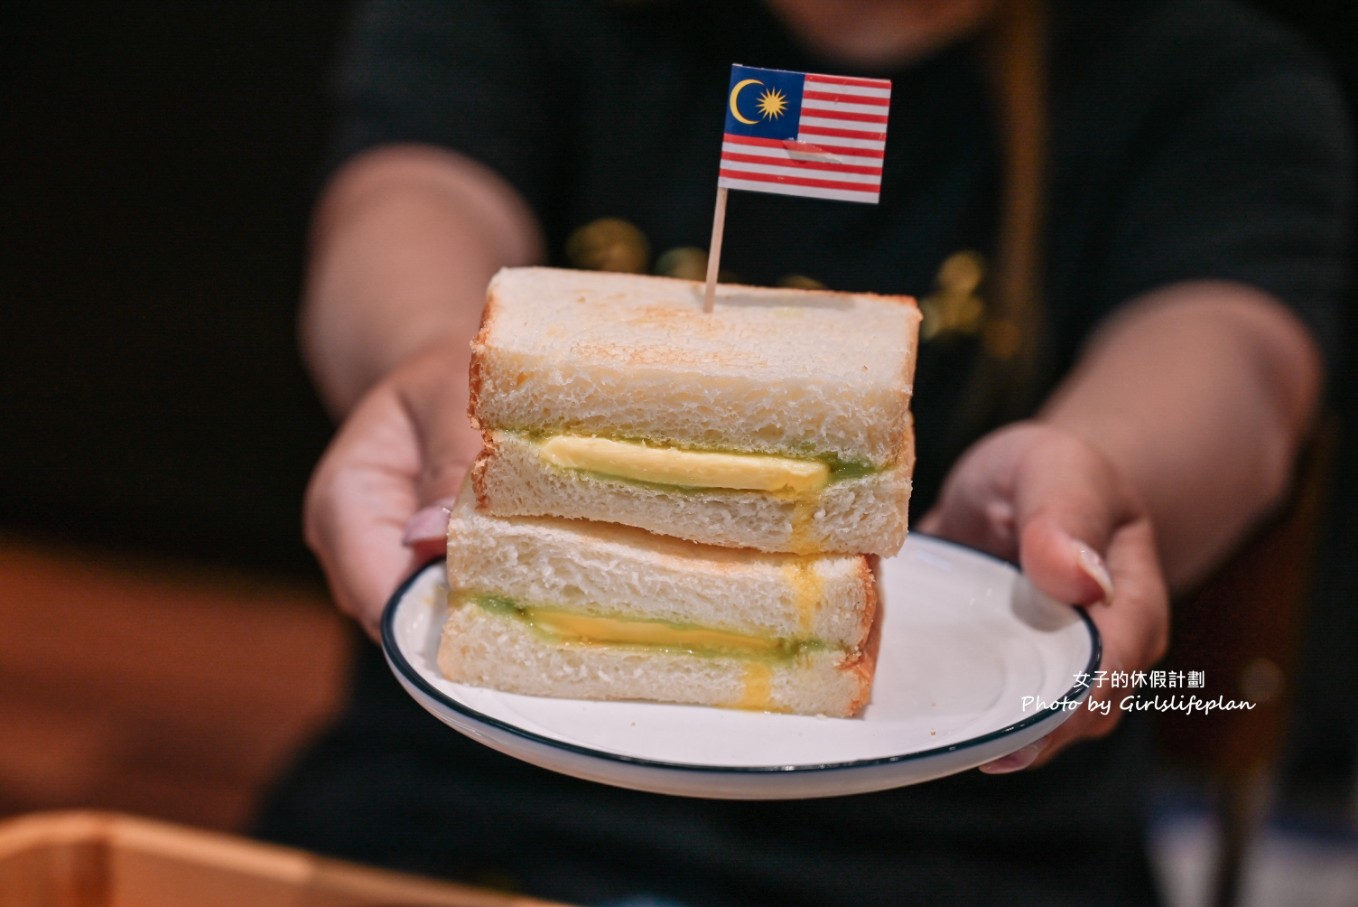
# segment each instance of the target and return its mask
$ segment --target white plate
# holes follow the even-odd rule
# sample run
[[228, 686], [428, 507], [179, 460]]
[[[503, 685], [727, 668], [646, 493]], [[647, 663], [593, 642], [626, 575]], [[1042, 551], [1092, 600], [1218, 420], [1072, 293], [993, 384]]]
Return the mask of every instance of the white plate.
[[426, 566], [397, 591], [383, 616], [382, 641], [387, 660], [404, 688], [427, 710], [457, 730], [490, 747], [539, 766], [592, 781], [658, 793], [728, 799], [792, 799], [860, 793], [915, 784], [976, 767], [1045, 736], [1079, 709], [1101, 654], [1097, 630], [1082, 610], [1053, 601], [1035, 590], [1011, 565], [955, 544], [912, 534], [899, 555], [882, 561], [883, 626], [879, 662], [870, 704], [857, 719], [820, 718], [678, 705], [550, 699], [506, 693], [449, 682], [436, 669], [436, 650], [447, 600], [442, 561]]

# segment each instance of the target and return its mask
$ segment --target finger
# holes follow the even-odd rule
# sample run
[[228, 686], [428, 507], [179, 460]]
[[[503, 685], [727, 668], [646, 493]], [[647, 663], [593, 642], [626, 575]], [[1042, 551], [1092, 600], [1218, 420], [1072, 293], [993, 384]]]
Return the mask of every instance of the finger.
[[[468, 416], [470, 351], [466, 342], [446, 341], [430, 347], [406, 369], [399, 387], [399, 398], [418, 439], [420, 455], [419, 490], [420, 503], [436, 514], [437, 508], [456, 500], [467, 472], [482, 446], [482, 436], [472, 426]], [[413, 538], [427, 537], [429, 532], [423, 532], [435, 519], [427, 515], [424, 527], [412, 527]]]
[[468, 471], [482, 445], [481, 435], [473, 429], [467, 416], [469, 351], [465, 343], [447, 341], [432, 346], [412, 362], [403, 375], [398, 397], [416, 434], [419, 451], [418, 506], [403, 528], [402, 542], [418, 560], [425, 561], [444, 552], [448, 520]]
[[305, 509], [306, 536], [327, 577], [337, 604], [376, 639], [381, 613], [390, 594], [422, 560], [401, 543], [405, 525], [417, 506], [416, 479], [419, 472], [419, 452], [406, 414], [389, 392], [379, 391], [362, 402], [341, 429], [319, 465], [308, 488]]
[[[1109, 542], [1109, 564], [1118, 593], [1116, 601], [1097, 602], [1086, 610], [1098, 630], [1103, 653], [1098, 668], [1106, 678], [1116, 673], [1129, 673], [1147, 668], [1162, 657], [1167, 646], [1168, 594], [1161, 577], [1153, 534], [1147, 520], [1137, 520], [1118, 528]], [[1121, 702], [1128, 690], [1105, 683], [1092, 682], [1088, 697], [1066, 722], [1045, 738], [980, 767], [984, 773], [1001, 774], [1045, 765], [1072, 742], [1105, 736], [1117, 726], [1125, 710]]]
[[1112, 600], [1115, 586], [1104, 555], [1113, 532], [1133, 517], [1121, 480], [1101, 457], [1076, 439], [1058, 437], [1032, 450], [1019, 465], [1015, 485], [1015, 519], [1020, 540], [1020, 565], [1027, 576], [1041, 590], [1062, 601], [1081, 604]]
[[1094, 684], [1083, 707], [1048, 738], [1046, 745], [1033, 764], [1045, 764], [1067, 745], [1079, 739], [1103, 737], [1114, 729], [1125, 711], [1121, 701], [1131, 690], [1114, 686], [1106, 679], [1116, 673], [1130, 673], [1147, 668], [1162, 658], [1168, 643], [1169, 608], [1168, 595], [1159, 571], [1153, 534], [1148, 521], [1138, 521], [1119, 530], [1109, 544], [1109, 563], [1117, 593], [1115, 601], [1091, 605], [1086, 611], [1098, 629], [1102, 647], [1102, 657], [1099, 670], [1106, 672], [1104, 682]]
[[1033, 766], [1042, 755], [1050, 743], [1050, 737], [1044, 737], [1013, 752], [978, 767], [981, 772], [989, 774], [1005, 774], [1023, 770]]
[[401, 542], [415, 554], [433, 558], [441, 551], [446, 542], [449, 519], [452, 511], [456, 504], [456, 498], [443, 497], [423, 506], [406, 523]]

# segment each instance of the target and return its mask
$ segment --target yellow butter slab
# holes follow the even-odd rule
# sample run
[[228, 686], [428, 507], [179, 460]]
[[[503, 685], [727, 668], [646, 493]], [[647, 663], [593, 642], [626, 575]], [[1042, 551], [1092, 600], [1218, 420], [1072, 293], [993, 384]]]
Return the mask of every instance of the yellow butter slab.
[[527, 608], [524, 613], [533, 625], [565, 639], [581, 642], [742, 651], [754, 654], [776, 654], [785, 646], [780, 640], [704, 628], [675, 627], [655, 622], [620, 619]]
[[829, 466], [824, 462], [755, 454], [736, 454], [647, 446], [639, 443], [585, 436], [557, 435], [543, 441], [539, 449], [540, 458], [554, 466], [585, 470], [629, 480], [690, 487], [801, 493], [814, 492], [826, 486], [830, 475]]

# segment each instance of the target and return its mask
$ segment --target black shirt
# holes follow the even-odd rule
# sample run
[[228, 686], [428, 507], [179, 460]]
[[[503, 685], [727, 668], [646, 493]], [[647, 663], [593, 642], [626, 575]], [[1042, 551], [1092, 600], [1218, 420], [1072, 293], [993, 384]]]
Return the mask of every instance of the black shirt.
[[[335, 160], [388, 141], [418, 141], [453, 147], [499, 170], [539, 213], [554, 263], [569, 265], [571, 235], [600, 218], [624, 219], [645, 236], [651, 268], [673, 249], [708, 246], [729, 64], [891, 77], [894, 90], [880, 206], [732, 192], [722, 264], [744, 283], [771, 284], [797, 274], [839, 289], [928, 295], [947, 256], [964, 249], [994, 256], [1000, 169], [993, 104], [978, 48], [965, 41], [895, 73], [862, 72], [810, 55], [756, 2], [447, 1], [369, 3], [363, 10], [340, 79], [342, 125]], [[349, 715], [280, 794], [264, 830], [272, 836], [361, 859], [484, 881], [495, 875], [533, 893], [581, 902], [648, 890], [699, 904], [1109, 903], [1144, 903], [1153, 897], [1142, 850], [1138, 808], [1147, 762], [1133, 725], [1106, 741], [1082, 745], [1045, 770], [1004, 777], [966, 775], [884, 794], [790, 803], [722, 803], [641, 795], [553, 776], [466, 742], [408, 701], [373, 656], [362, 667]], [[1070, 363], [1096, 322], [1136, 294], [1179, 280], [1217, 278], [1256, 284], [1291, 306], [1326, 339], [1343, 282], [1348, 153], [1341, 103], [1321, 67], [1296, 41], [1225, 3], [1127, 0], [1118, 4], [1056, 3], [1051, 39], [1051, 133], [1044, 266], [1045, 333], [1058, 369]], [[921, 350], [914, 402], [919, 453], [915, 507], [928, 506], [949, 463], [942, 440], [976, 349], [974, 337], [959, 334], [930, 341]]]

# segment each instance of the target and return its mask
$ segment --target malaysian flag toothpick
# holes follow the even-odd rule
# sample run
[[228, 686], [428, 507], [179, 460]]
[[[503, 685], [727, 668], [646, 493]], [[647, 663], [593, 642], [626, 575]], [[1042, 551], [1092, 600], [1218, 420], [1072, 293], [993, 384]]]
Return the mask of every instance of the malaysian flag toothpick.
[[890, 80], [846, 77], [751, 67], [732, 65], [720, 162], [717, 199], [708, 265], [704, 310], [712, 311], [726, 206], [726, 190], [732, 189], [876, 204], [880, 195], [891, 86]]
[[849, 201], [877, 203], [880, 191], [891, 85], [889, 80], [831, 76], [733, 65], [728, 94], [719, 183], [719, 187]]

